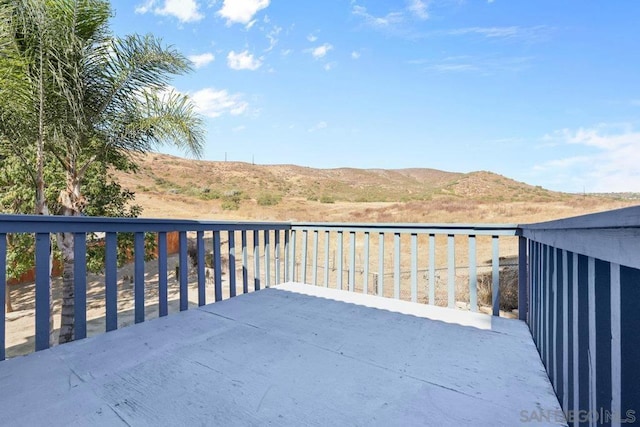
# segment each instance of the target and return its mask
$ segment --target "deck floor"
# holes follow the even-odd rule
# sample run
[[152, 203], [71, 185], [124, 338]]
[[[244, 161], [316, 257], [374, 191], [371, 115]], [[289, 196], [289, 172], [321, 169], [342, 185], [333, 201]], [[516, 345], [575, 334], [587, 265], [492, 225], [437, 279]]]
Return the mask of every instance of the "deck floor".
[[559, 405], [524, 322], [291, 283], [238, 297], [0, 363], [0, 415], [3, 425], [338, 425], [469, 425], [514, 426], [538, 414], [560, 413]]

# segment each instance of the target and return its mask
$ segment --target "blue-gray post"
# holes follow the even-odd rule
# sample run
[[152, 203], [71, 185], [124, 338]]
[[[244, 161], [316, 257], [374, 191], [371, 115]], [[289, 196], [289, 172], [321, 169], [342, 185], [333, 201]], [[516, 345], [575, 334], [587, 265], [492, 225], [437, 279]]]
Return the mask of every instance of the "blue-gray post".
[[5, 350], [6, 341], [5, 318], [6, 314], [5, 310], [7, 286], [6, 279], [6, 233], [0, 233], [0, 313], [2, 321], [0, 321], [0, 361], [5, 360], [6, 355]]
[[204, 231], [197, 231], [197, 251], [198, 263], [197, 267], [198, 285], [198, 305], [202, 306], [206, 304], [205, 276], [205, 254], [204, 235]]
[[86, 303], [87, 299], [86, 284], [86, 233], [74, 233], [74, 323], [74, 340], [82, 339], [86, 337]]
[[187, 233], [181, 230], [179, 233], [179, 289], [180, 297], [179, 299], [180, 311], [184, 311], [188, 309], [188, 268], [189, 270], [187, 255]]
[[281, 260], [280, 255], [281, 251], [280, 246], [280, 230], [275, 230], [275, 256], [274, 254], [275, 262], [275, 283], [276, 285], [280, 284], [280, 268]]
[[159, 296], [159, 316], [163, 317], [168, 315], [168, 279], [167, 275], [168, 271], [167, 260], [167, 236], [166, 232], [158, 232], [158, 282], [159, 290], [158, 288]]
[[138, 231], [134, 236], [134, 315], [134, 319], [135, 323], [139, 323], [144, 322], [145, 313], [144, 300], [144, 264], [145, 262], [144, 233]]
[[35, 301], [35, 350], [38, 351], [49, 348], [50, 323], [49, 325], [50, 309], [50, 264], [49, 260], [50, 256], [50, 242], [49, 233], [36, 233], [35, 254], [35, 288], [36, 292]]
[[265, 287], [271, 287], [271, 258], [269, 230], [265, 229], [263, 232], [264, 246], [264, 250], [265, 254], [264, 256], [265, 278]]
[[261, 288], [260, 266], [259, 253], [259, 230], [253, 230], [253, 243], [254, 247], [253, 251], [254, 269], [254, 290], [260, 290]]
[[528, 280], [527, 267], [527, 263], [528, 259], [527, 254], [527, 238], [520, 236], [519, 239], [518, 274], [518, 314], [519, 320], [523, 320], [526, 321], [528, 313], [527, 311], [528, 305], [528, 296], [527, 298], [528, 287], [527, 278]]
[[242, 271], [243, 289], [243, 293], [248, 293], [248, 266], [247, 243], [247, 235], [246, 230], [241, 230], [241, 238], [242, 260]]
[[499, 288], [499, 236], [492, 236], [492, 314], [495, 316], [499, 316], [500, 289]]
[[230, 297], [236, 297], [236, 265], [235, 242], [235, 232], [232, 230], [228, 230], [228, 253], [229, 259], [228, 263], [229, 271]]
[[108, 332], [117, 329], [117, 234], [114, 232], [107, 232], [105, 238], [105, 300], [106, 322], [106, 331]]
[[220, 231], [213, 231], [213, 246], [214, 288], [214, 298], [216, 302], [221, 301], [222, 299], [222, 291], [221, 268], [221, 254]]
[[290, 252], [290, 256], [289, 260], [290, 264], [290, 271], [289, 280], [296, 282], [296, 230], [291, 230]]

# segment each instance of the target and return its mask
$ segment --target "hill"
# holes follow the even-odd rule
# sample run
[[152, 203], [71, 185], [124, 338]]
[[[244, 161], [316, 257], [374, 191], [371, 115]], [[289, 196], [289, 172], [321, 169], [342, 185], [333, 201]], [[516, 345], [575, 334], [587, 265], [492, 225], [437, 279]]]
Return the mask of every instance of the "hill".
[[535, 187], [486, 171], [465, 174], [431, 169], [399, 169], [395, 170], [343, 168], [329, 169], [317, 169], [293, 165], [255, 165], [239, 162], [221, 162], [194, 160], [159, 154], [151, 154], [135, 157], [141, 167], [137, 175], [118, 174], [121, 183], [132, 190], [161, 194], [182, 194], [203, 199], [215, 199], [234, 192], [255, 200], [264, 194], [279, 197], [301, 197], [311, 200], [330, 198], [336, 201], [359, 202], [394, 202], [431, 199], [440, 196], [450, 196], [483, 201], [551, 200], [566, 197], [566, 195]]
[[317, 169], [293, 165], [256, 165], [238, 162], [218, 162], [187, 159], [161, 154], [152, 153], [135, 157], [140, 169], [136, 174], [115, 173], [118, 180], [124, 187], [136, 192], [136, 201], [144, 208], [144, 216], [170, 217], [280, 220], [284, 219], [307, 220], [340, 221], [475, 222], [526, 222], [580, 214], [630, 205], [632, 201], [604, 195], [575, 195], [550, 191], [486, 171], [467, 173], [449, 172], [426, 168], [400, 169], [395, 170], [342, 168], [330, 169]]

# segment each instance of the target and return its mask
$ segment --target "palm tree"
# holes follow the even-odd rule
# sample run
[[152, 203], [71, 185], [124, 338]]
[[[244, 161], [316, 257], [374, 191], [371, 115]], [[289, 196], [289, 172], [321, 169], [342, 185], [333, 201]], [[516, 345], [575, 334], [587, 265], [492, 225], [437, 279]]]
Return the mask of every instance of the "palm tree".
[[[39, 117], [43, 120], [42, 147], [60, 163], [65, 172], [65, 185], [59, 196], [62, 215], [77, 216], [82, 214], [85, 203], [82, 191], [82, 183], [88, 168], [95, 162], [107, 163], [116, 156], [128, 156], [134, 152], [147, 152], [164, 143], [172, 143], [199, 157], [203, 143], [202, 123], [188, 97], [169, 88], [170, 77], [191, 70], [188, 60], [173, 48], [163, 46], [160, 41], [151, 35], [115, 37], [109, 32], [108, 21], [111, 14], [109, 3], [103, 0], [16, 0], [0, 2], [0, 19], [11, 16], [19, 29], [0, 36], [0, 45], [6, 39], [11, 47], [11, 34], [16, 39], [15, 43], [31, 55], [16, 55], [31, 74], [25, 78], [17, 71], [16, 81], [41, 79], [50, 91], [41, 90], [39, 104], [37, 93], [29, 95], [31, 108], [28, 127]], [[73, 340], [74, 245], [72, 233], [62, 233], [56, 239], [63, 258], [63, 297], [60, 342]], [[31, 28], [45, 28], [41, 37], [25, 36]], [[16, 143], [4, 125], [0, 121], [0, 131], [6, 140]], [[13, 119], [19, 118], [13, 109], [0, 107], [0, 111], [9, 110]], [[40, 61], [30, 52], [39, 52], [45, 59]], [[44, 161], [44, 152], [36, 151], [36, 158]], [[0, 50], [0, 63], [5, 60]]]

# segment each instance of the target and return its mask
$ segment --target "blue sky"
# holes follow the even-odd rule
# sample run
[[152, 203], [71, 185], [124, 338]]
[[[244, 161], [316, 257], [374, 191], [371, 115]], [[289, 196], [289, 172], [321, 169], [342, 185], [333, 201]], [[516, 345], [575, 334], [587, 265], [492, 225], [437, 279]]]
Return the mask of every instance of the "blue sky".
[[640, 1], [500, 0], [317, 0], [114, 0], [112, 28], [116, 34], [153, 33], [194, 61], [194, 71], [173, 81], [176, 90], [190, 94], [206, 119], [207, 137], [204, 159], [254, 162], [260, 164], [295, 164], [314, 167], [400, 168], [423, 167], [462, 172], [489, 170], [534, 185], [567, 192], [640, 191]]

